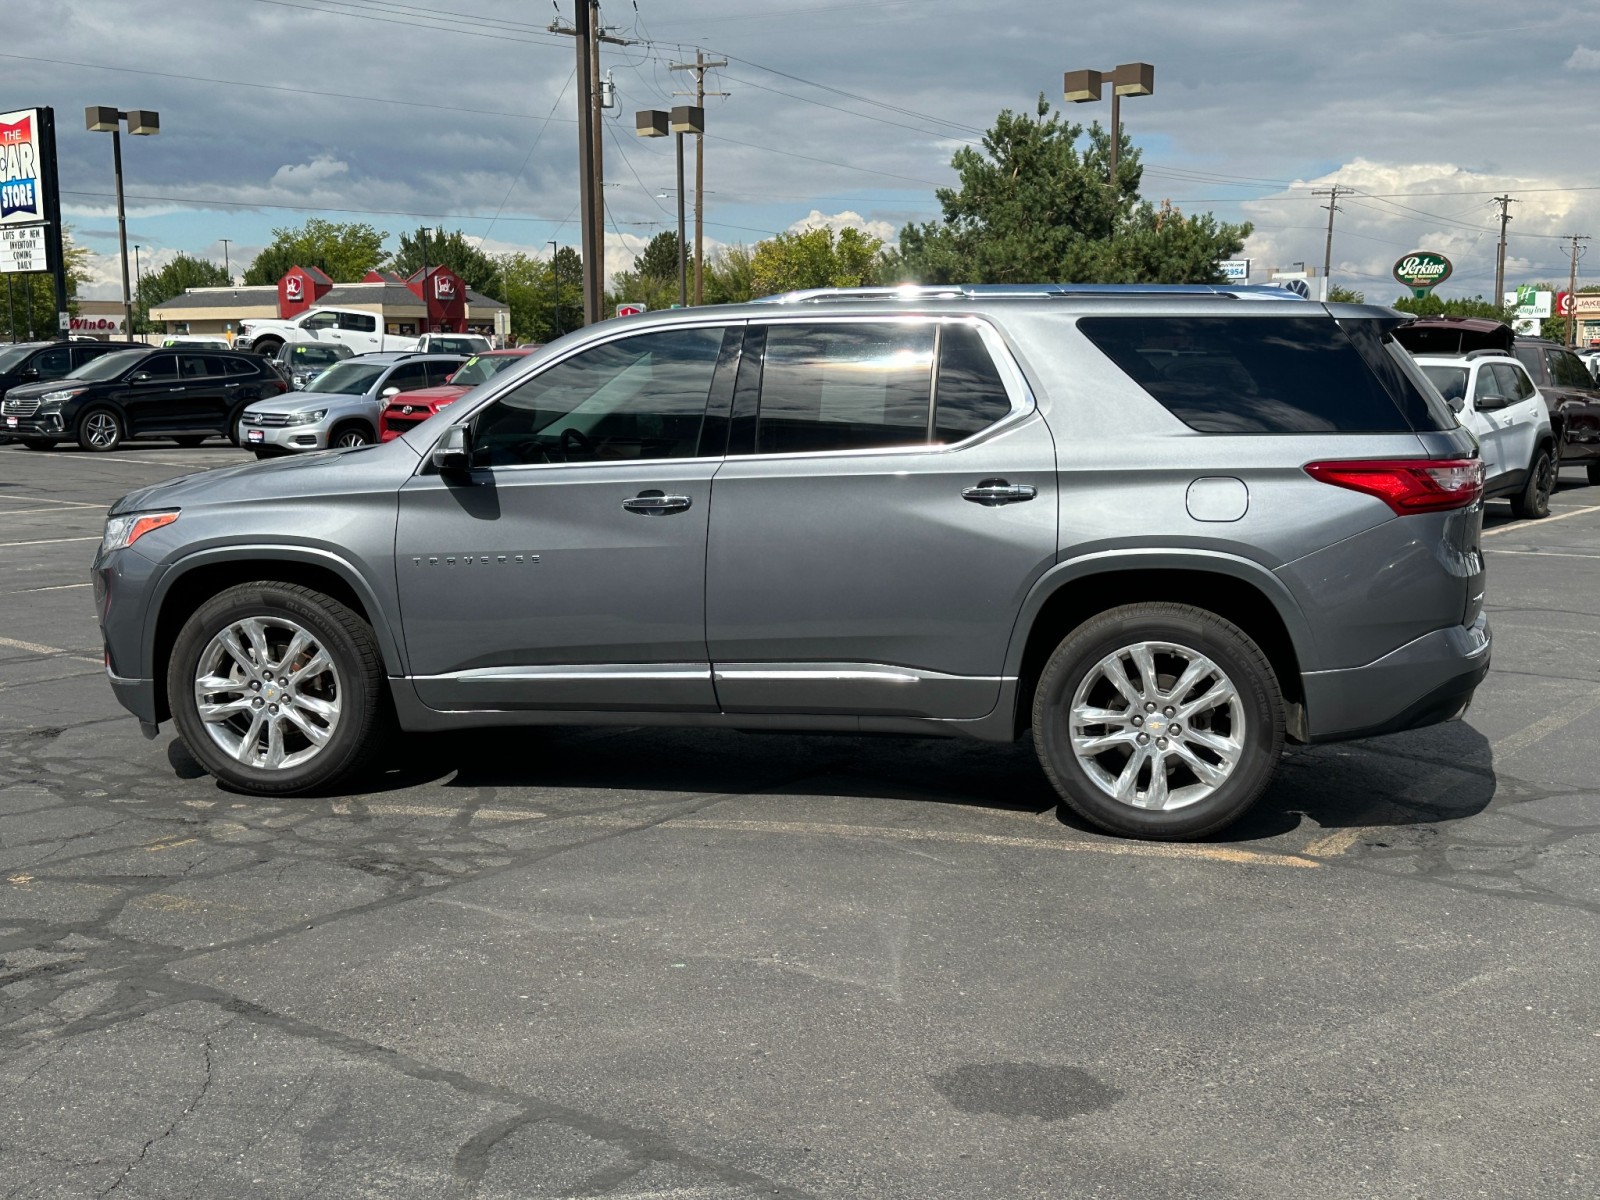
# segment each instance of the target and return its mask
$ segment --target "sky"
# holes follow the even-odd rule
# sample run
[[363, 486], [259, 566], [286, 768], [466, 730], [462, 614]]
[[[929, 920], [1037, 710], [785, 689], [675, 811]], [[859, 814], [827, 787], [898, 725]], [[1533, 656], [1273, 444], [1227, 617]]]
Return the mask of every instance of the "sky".
[[[1404, 293], [1389, 275], [1396, 258], [1416, 248], [1444, 252], [1455, 265], [1442, 297], [1492, 291], [1500, 194], [1511, 194], [1507, 284], [1567, 279], [1569, 233], [1600, 235], [1600, 0], [1461, 0], [1426, 6], [1364, 0], [1007, 0], [608, 0], [601, 16], [617, 43], [602, 49], [618, 98], [606, 121], [607, 270], [619, 271], [653, 234], [676, 225], [672, 139], [637, 139], [633, 112], [682, 102], [692, 74], [669, 69], [700, 51], [729, 62], [709, 72], [705, 159], [707, 242], [749, 242], [806, 225], [860, 226], [892, 242], [904, 224], [937, 218], [936, 188], [956, 183], [950, 155], [980, 139], [1001, 109], [1031, 110], [1040, 94], [1060, 106], [1063, 71], [1145, 60], [1155, 65], [1155, 93], [1122, 102], [1123, 125], [1144, 157], [1144, 198], [1255, 225], [1244, 252], [1259, 283], [1271, 267], [1322, 266], [1327, 214], [1314, 190], [1339, 184], [1331, 279], [1385, 303]], [[396, 239], [421, 224], [458, 228], [493, 254], [579, 242], [573, 39], [547, 31], [557, 17], [570, 27], [574, 0], [417, 0], [5, 0], [7, 37], [0, 47], [0, 110], [49, 105], [56, 109], [65, 221], [95, 258], [84, 298], [120, 295], [109, 134], [84, 131], [80, 111], [91, 103], [160, 111], [160, 135], [123, 138], [129, 237], [146, 272], [184, 252], [242, 270], [275, 229], [315, 216], [369, 222]], [[1073, 121], [1109, 120], [1109, 103], [1066, 106]], [[1600, 282], [1600, 251], [1579, 262], [1580, 285]]]

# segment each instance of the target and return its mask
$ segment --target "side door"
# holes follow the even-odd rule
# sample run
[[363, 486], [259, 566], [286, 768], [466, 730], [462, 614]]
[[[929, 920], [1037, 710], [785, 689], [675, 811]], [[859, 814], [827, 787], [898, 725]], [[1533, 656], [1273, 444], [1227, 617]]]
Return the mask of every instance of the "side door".
[[585, 345], [503, 392], [467, 419], [471, 467], [447, 477], [426, 466], [400, 491], [396, 560], [404, 633], [420, 700], [436, 709], [714, 711], [716, 707], [705, 643], [705, 564], [707, 519], [725, 419], [707, 421], [708, 396], [731, 391], [739, 335], [717, 323], [618, 336]]
[[997, 333], [979, 321], [921, 319], [867, 320], [796, 317], [751, 327], [738, 378], [727, 459], [714, 480], [707, 550], [707, 639], [720, 705], [730, 712], [845, 713], [972, 719], [989, 714], [999, 699], [1007, 647], [1023, 597], [1056, 556], [1057, 490], [1054, 441]]
[[1558, 348], [1545, 348], [1544, 355], [1551, 382], [1566, 418], [1567, 446], [1564, 456], [1600, 460], [1600, 393], [1582, 362], [1571, 352]]
[[1543, 434], [1541, 418], [1547, 416], [1538, 390], [1520, 364], [1509, 362], [1493, 363], [1502, 391], [1508, 398], [1507, 406], [1500, 415], [1503, 420], [1503, 450], [1507, 472], [1519, 473], [1524, 480], [1527, 469], [1531, 466], [1536, 445]]
[[72, 351], [68, 345], [59, 345], [42, 351], [35, 355], [28, 365], [30, 369], [36, 372], [36, 378], [40, 381], [50, 381], [64, 377], [74, 366]]
[[168, 428], [201, 432], [224, 432], [227, 424], [227, 380], [226, 370], [220, 357], [191, 351], [178, 351], [177, 356], [179, 387], [170, 414]]
[[339, 315], [333, 311], [320, 311], [305, 318], [299, 323], [300, 336], [310, 340], [338, 343], [344, 343], [344, 336], [339, 327]]
[[1507, 469], [1507, 461], [1504, 430], [1507, 423], [1505, 409], [1510, 403], [1510, 397], [1505, 390], [1502, 378], [1494, 369], [1494, 364], [1480, 362], [1476, 368], [1471, 394], [1471, 419], [1468, 424], [1480, 442], [1480, 454], [1485, 466], [1486, 487], [1493, 491], [1500, 483]]
[[176, 353], [170, 351], [148, 355], [110, 391], [109, 398], [122, 409], [127, 433], [129, 437], [174, 428], [172, 413], [182, 407], [182, 390], [179, 384]]
[[378, 332], [377, 318], [374, 314], [354, 311], [339, 311], [335, 337], [357, 353], [363, 353], [380, 349], [382, 340]]

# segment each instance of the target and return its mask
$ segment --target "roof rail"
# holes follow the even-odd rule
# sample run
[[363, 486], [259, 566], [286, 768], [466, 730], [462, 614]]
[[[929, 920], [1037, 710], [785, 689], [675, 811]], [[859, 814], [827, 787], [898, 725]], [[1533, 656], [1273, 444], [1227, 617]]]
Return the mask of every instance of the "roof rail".
[[1033, 284], [993, 284], [905, 285], [801, 289], [756, 299], [753, 303], [772, 304], [814, 303], [836, 301], [918, 301], [940, 299], [1029, 299], [1144, 296], [1170, 298], [1288, 300], [1305, 300], [1298, 293], [1278, 285], [1145, 284], [1079, 284], [1041, 283]]
[[1493, 348], [1481, 348], [1466, 352], [1464, 357], [1469, 360], [1485, 357], [1508, 358], [1513, 356], [1510, 351]]

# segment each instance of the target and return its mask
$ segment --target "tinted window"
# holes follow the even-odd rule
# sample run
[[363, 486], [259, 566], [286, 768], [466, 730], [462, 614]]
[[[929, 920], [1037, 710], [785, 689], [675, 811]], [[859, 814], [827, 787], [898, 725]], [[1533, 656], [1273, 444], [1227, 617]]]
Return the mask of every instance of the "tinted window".
[[1524, 400], [1536, 394], [1536, 390], [1522, 369], [1510, 363], [1498, 363], [1493, 364], [1502, 394], [1512, 403]]
[[0, 349], [0, 372], [9, 372], [18, 367], [37, 346], [32, 345], [23, 345]]
[[998, 371], [975, 328], [966, 325], [950, 324], [942, 327], [935, 399], [936, 440], [943, 443], [957, 442], [978, 432], [1006, 416], [1010, 410], [1010, 400]]
[[375, 332], [377, 327], [375, 316], [370, 314], [356, 313], [340, 313], [338, 319], [340, 328], [347, 330], [363, 332]]
[[177, 356], [179, 374], [182, 379], [194, 379], [218, 376], [224, 374], [219, 360], [210, 356], [191, 354], [181, 354]]
[[932, 324], [874, 324], [776, 324], [769, 327], [762, 375], [755, 452], [765, 454], [867, 449], [927, 443], [934, 330]]
[[1483, 364], [1478, 368], [1474, 391], [1474, 402], [1486, 399], [1509, 399], [1509, 394], [1504, 385], [1504, 380], [1495, 368], [1495, 364]]
[[173, 381], [178, 378], [177, 367], [177, 356], [172, 354], [155, 354], [144, 360], [134, 374], [146, 376], [152, 381]]
[[673, 329], [619, 339], [581, 352], [531, 378], [483, 410], [475, 422], [472, 459], [477, 466], [694, 457], [723, 334], [722, 328]]
[[[1337, 323], [1324, 317], [1097, 317], [1081, 319], [1078, 328], [1146, 391], [1191, 429], [1210, 433], [1408, 432], [1411, 427], [1363, 357]], [[1408, 381], [1425, 413], [1428, 399]]]
[[1538, 347], [1518, 345], [1515, 349], [1514, 354], [1524, 365], [1537, 382], [1545, 379], [1543, 355]]
[[80, 366], [106, 354], [121, 352], [111, 348], [89, 345], [76, 345], [71, 348], [72, 360], [75, 367]]
[[1424, 374], [1447, 402], [1464, 401], [1466, 393], [1469, 370], [1464, 367], [1435, 364], [1428, 364], [1421, 367]]
[[347, 347], [335, 345], [301, 344], [292, 344], [287, 355], [280, 354], [280, 360], [284, 360], [296, 367], [315, 366], [329, 366], [351, 356]]
[[145, 359], [147, 352], [143, 350], [125, 350], [100, 356], [73, 370], [70, 374], [71, 378], [93, 381], [114, 379]]
[[429, 385], [427, 364], [420, 362], [410, 362], [396, 367], [383, 381], [382, 390], [397, 388], [402, 391], [416, 390]]
[[336, 364], [328, 368], [309, 382], [304, 390], [309, 393], [342, 394], [363, 395], [373, 387], [386, 368], [383, 364], [365, 363], [353, 360]]
[[1548, 352], [1552, 377], [1556, 385], [1565, 387], [1594, 388], [1594, 378], [1575, 355], [1569, 352], [1560, 350], [1553, 350]]
[[55, 379], [66, 375], [71, 368], [69, 349], [64, 346], [43, 352], [34, 359], [31, 366], [38, 371], [41, 379]]
[[461, 363], [455, 362], [436, 361], [427, 364], [427, 386], [438, 386], [443, 384], [461, 367]]
[[257, 366], [248, 360], [243, 358], [232, 357], [221, 361], [229, 375], [248, 376], [258, 375], [260, 372]]
[[338, 315], [332, 312], [319, 312], [301, 322], [300, 328], [307, 330], [320, 330], [331, 329], [338, 323]]

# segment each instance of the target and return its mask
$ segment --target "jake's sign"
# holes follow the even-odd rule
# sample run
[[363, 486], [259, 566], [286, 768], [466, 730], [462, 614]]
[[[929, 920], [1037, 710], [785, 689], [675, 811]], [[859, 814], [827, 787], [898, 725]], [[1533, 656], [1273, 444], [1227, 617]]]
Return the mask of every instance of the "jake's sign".
[[0, 113], [0, 225], [37, 223], [45, 220], [40, 169], [42, 158], [39, 147], [39, 116], [37, 109]]
[[1393, 269], [1393, 275], [1396, 280], [1410, 287], [1417, 296], [1425, 295], [1430, 289], [1449, 278], [1453, 270], [1450, 260], [1440, 253], [1418, 250], [1405, 255], [1396, 262]]

